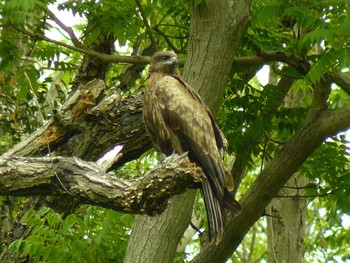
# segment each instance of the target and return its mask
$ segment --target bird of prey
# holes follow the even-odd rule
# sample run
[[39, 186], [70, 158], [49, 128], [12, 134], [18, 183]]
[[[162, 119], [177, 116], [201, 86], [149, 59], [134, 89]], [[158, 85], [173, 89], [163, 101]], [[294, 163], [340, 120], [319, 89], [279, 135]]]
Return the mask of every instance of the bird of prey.
[[225, 206], [235, 214], [239, 214], [241, 208], [239, 204], [229, 192], [225, 185], [225, 172], [220, 153], [223, 146], [223, 139], [211, 113], [198, 94], [181, 78], [178, 68], [178, 60], [176, 54], [170, 51], [162, 51], [154, 54], [152, 58], [148, 73], [148, 82], [145, 88], [143, 106], [143, 117], [146, 128], [151, 138], [154, 147], [168, 156], [174, 153], [181, 154], [187, 152], [190, 160], [200, 167], [201, 167], [206, 177], [201, 183], [200, 187], [206, 210], [208, 224], [209, 240], [217, 243], [221, 240], [225, 222]]

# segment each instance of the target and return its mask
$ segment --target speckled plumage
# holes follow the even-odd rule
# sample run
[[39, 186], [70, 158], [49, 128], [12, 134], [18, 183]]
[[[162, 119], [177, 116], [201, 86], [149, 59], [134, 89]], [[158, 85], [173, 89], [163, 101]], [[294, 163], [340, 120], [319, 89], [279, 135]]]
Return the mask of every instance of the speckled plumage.
[[144, 91], [143, 118], [148, 132], [156, 149], [170, 156], [173, 152], [180, 153], [188, 152], [189, 159], [199, 165], [205, 174], [207, 179], [202, 182], [201, 189], [207, 212], [209, 235], [210, 240], [219, 241], [222, 236], [225, 220], [225, 206], [237, 214], [240, 208], [238, 202], [233, 199], [225, 187], [225, 171], [221, 160], [220, 153], [223, 143], [222, 137], [211, 113], [202, 101], [198, 94], [187, 84], [182, 80], [178, 70], [177, 57], [173, 52], [166, 51], [164, 52], [158, 52], [152, 57], [152, 61], [149, 69], [148, 82]]

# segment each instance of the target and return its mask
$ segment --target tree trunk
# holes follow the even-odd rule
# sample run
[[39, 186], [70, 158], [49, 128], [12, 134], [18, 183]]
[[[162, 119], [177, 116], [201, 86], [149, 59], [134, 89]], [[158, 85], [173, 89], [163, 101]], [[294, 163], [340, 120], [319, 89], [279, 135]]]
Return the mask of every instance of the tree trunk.
[[303, 190], [294, 189], [306, 184], [307, 180], [296, 175], [293, 175], [284, 188], [279, 193], [279, 197], [272, 200], [272, 201], [267, 208], [267, 214], [272, 215], [266, 217], [267, 223], [268, 255], [268, 263], [286, 263], [291, 262], [296, 263], [303, 262], [304, 248], [304, 240], [306, 221], [306, 216], [307, 198], [299, 197], [303, 195]]
[[[267, 237], [268, 245], [267, 249], [268, 253], [268, 262], [275, 263], [291, 262], [296, 263], [303, 262], [304, 248], [304, 241], [306, 222], [307, 198], [299, 197], [303, 195], [304, 191], [297, 188], [307, 184], [307, 179], [299, 176], [296, 172], [288, 181], [283, 189], [279, 193], [279, 198], [273, 199], [267, 208], [267, 214], [271, 215], [271, 217], [266, 217], [267, 225]], [[286, 107], [292, 108], [298, 106], [301, 100], [306, 95], [300, 91], [296, 93], [291, 90], [288, 93], [284, 101]], [[270, 71], [269, 82], [276, 82], [276, 76]]]
[[[209, 0], [206, 4], [203, 3], [194, 8], [191, 20], [191, 27], [189, 45], [183, 75], [184, 79], [196, 90], [197, 90], [205, 102], [214, 113], [218, 110], [223, 94], [228, 75], [231, 69], [236, 49], [248, 24], [250, 1]], [[175, 254], [175, 250], [190, 220], [192, 212], [195, 195], [195, 191], [189, 191], [181, 195], [171, 199], [168, 209], [159, 217], [137, 218], [135, 222], [124, 261], [125, 263], [134, 262], [164, 262], [172, 262]], [[168, 224], [173, 227], [167, 228]], [[175, 220], [177, 225], [174, 225]]]
[[154, 217], [144, 216], [146, 215], [137, 216], [136, 218], [128, 244], [127, 252], [124, 259], [124, 263], [149, 262], [173, 262], [175, 255], [178, 243], [187, 227], [192, 214], [192, 209], [195, 195], [197, 190], [191, 190], [170, 199], [168, 207], [165, 212]]

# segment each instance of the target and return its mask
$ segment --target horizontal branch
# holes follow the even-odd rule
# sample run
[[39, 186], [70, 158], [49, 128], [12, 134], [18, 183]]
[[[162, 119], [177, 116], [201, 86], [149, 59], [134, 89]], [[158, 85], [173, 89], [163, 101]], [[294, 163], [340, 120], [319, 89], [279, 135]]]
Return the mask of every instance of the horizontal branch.
[[[34, 33], [24, 29], [15, 28], [20, 32], [34, 38], [49, 42], [81, 53], [95, 57], [106, 63], [117, 63], [140, 64], [149, 64], [152, 58], [148, 56], [138, 56], [110, 55], [97, 52], [80, 44], [76, 46], [74, 46], [55, 40], [49, 38], [44, 35]], [[306, 75], [310, 68], [310, 64], [305, 60], [294, 55], [276, 51], [269, 51], [256, 55], [258, 56], [236, 57], [233, 62], [233, 66], [255, 66], [264, 64], [269, 62], [276, 61], [283, 62], [297, 69], [301, 74]], [[350, 94], [350, 78], [348, 73], [337, 73], [336, 74], [327, 76], [330, 81], [335, 83], [345, 91]], [[184, 65], [185, 61], [183, 58], [179, 63], [180, 67]]]
[[149, 171], [141, 178], [130, 180], [118, 179], [116, 175], [103, 172], [101, 168], [94, 163], [82, 161], [81, 159], [68, 157], [0, 157], [0, 195], [25, 196], [58, 196], [63, 197], [67, 195], [78, 200], [82, 203], [91, 204], [113, 209], [119, 211], [130, 213], [147, 214], [151, 215], [161, 213], [165, 208], [168, 200], [171, 196], [182, 193], [188, 188], [194, 188], [197, 182], [200, 182], [203, 177], [202, 170], [194, 164], [190, 162], [186, 155], [174, 155], [165, 159], [155, 168]]
[[149, 64], [151, 57], [139, 56], [110, 55], [102, 53], [97, 52], [85, 46], [81, 45], [77, 46], [73, 46], [59, 41], [55, 40], [49, 38], [44, 35], [32, 32], [22, 28], [15, 27], [13, 26], [16, 30], [35, 39], [37, 39], [49, 42], [78, 52], [95, 57], [101, 61], [107, 63], [119, 63], [142, 64]]

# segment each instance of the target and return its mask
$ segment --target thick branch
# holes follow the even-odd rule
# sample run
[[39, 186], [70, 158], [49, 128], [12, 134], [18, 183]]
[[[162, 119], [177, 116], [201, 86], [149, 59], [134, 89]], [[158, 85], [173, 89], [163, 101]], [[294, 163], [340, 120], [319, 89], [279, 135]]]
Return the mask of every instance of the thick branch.
[[337, 73], [331, 78], [331, 82], [332, 81], [338, 85], [340, 87], [346, 92], [349, 94], [350, 94], [350, 75], [349, 73], [345, 73], [341, 72], [342, 73]]
[[98, 101], [105, 88], [105, 83], [101, 80], [94, 80], [80, 87], [60, 109], [55, 111], [55, 116], [49, 120], [46, 124], [28, 137], [3, 154], [3, 157], [16, 156], [41, 156], [54, 151], [59, 155], [63, 156], [78, 156], [83, 159], [88, 160], [97, 160], [104, 152], [118, 144], [124, 145], [121, 159], [118, 160], [117, 166], [129, 160], [136, 158], [151, 147], [150, 141], [144, 130], [144, 126], [141, 118], [142, 102], [142, 96], [127, 98], [122, 98], [115, 94], [111, 94], [103, 99], [102, 101]]
[[32, 157], [8, 157], [0, 158], [0, 195], [25, 196], [43, 195], [50, 196], [69, 196], [79, 200], [83, 203], [92, 204], [128, 213], [150, 214], [160, 213], [165, 209], [168, 199], [173, 195], [182, 193], [188, 188], [193, 188], [197, 182], [201, 180], [203, 176], [202, 170], [188, 160], [186, 155], [167, 157], [160, 165], [149, 171], [141, 178], [133, 180], [123, 180], [119, 179], [114, 175], [102, 172], [99, 166], [94, 163], [83, 161], [77, 158], [59, 157], [44, 157], [40, 158]]
[[243, 209], [242, 213], [234, 220], [230, 217], [226, 226], [223, 239], [218, 245], [212, 244], [196, 256], [192, 262], [225, 262], [232, 254], [236, 249], [248, 231], [261, 216], [266, 206], [273, 198], [277, 196], [278, 192], [288, 180], [297, 170], [316, 148], [319, 147], [328, 136], [332, 136], [350, 127], [350, 106], [345, 107], [333, 110], [326, 109], [311, 113], [308, 117], [303, 126], [299, 129], [270, 162], [248, 190], [240, 201]]

